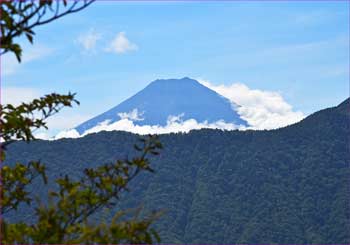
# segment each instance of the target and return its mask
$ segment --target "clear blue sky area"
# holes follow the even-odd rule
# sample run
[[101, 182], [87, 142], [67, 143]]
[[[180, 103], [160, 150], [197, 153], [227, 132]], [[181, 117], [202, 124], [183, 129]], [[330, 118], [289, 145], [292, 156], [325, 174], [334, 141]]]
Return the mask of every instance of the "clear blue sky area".
[[[3, 57], [2, 88], [22, 88], [41, 93], [76, 91], [82, 106], [73, 109], [76, 114], [96, 115], [109, 109], [135, 93], [157, 78], [175, 78], [188, 77], [205, 79], [216, 85], [221, 84], [243, 83], [252, 89], [267, 90], [280, 92], [288, 103], [296, 109], [308, 114], [320, 109], [336, 105], [349, 96], [349, 2], [330, 1], [326, 2], [281, 2], [242, 2], [136, 2], [98, 1], [85, 10], [36, 29], [35, 44], [30, 46], [23, 38], [24, 50], [24, 62], [18, 66], [8, 54]], [[119, 37], [119, 44], [112, 44]]]

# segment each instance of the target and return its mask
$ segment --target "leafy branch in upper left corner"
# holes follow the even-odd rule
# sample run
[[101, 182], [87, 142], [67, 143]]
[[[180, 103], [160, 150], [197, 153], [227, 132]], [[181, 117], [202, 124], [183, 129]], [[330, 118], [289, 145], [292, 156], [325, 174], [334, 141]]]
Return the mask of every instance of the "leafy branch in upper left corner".
[[22, 52], [22, 48], [19, 43], [14, 40], [23, 35], [24, 35], [30, 43], [33, 43], [33, 39], [35, 34], [34, 29], [38, 26], [49, 23], [69, 14], [75, 13], [82, 10], [92, 4], [95, 0], [50, 0], [20, 0], [18, 1], [0, 1], [0, 33], [1, 31], [0, 44], [1, 50], [0, 55], [10, 52], [14, 53], [18, 61], [21, 62]]

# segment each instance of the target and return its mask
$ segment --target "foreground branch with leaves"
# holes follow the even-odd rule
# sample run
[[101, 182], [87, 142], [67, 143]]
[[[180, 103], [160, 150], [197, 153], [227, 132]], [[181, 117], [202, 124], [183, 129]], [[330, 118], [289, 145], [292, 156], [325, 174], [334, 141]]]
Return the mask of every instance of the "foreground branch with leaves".
[[[127, 186], [139, 173], [147, 171], [153, 172], [148, 159], [149, 155], [157, 155], [162, 147], [156, 136], [151, 136], [141, 139], [141, 145], [135, 145], [135, 149], [140, 153], [132, 159], [118, 160], [113, 163], [103, 164], [96, 163], [96, 168], [85, 169], [80, 178], [72, 179], [69, 175], [55, 180], [47, 179], [45, 165], [39, 161], [31, 161], [26, 164], [19, 163], [3, 165], [8, 145], [20, 140], [29, 142], [35, 140], [33, 132], [38, 129], [47, 128], [46, 119], [57, 113], [64, 107], [70, 107], [79, 103], [75, 98], [75, 94], [64, 95], [53, 93], [27, 103], [23, 103], [16, 107], [10, 104], [0, 106], [0, 205], [1, 209], [0, 226], [0, 244], [29, 244], [54, 243], [58, 244], [117, 243], [148, 243], [159, 242], [159, 236], [151, 227], [152, 223], [161, 213], [152, 213], [146, 217], [140, 215], [140, 209], [121, 210], [117, 212], [111, 220], [99, 221], [96, 217], [103, 208], [111, 209], [116, 206], [122, 193], [128, 190]], [[35, 34], [34, 29], [38, 26], [49, 23], [69, 14], [75, 13], [89, 6], [94, 0], [55, 1], [51, 0], [0, 1], [0, 56], [6, 53], [13, 53], [20, 63], [22, 56], [22, 48], [16, 39], [24, 35], [31, 44]], [[35, 207], [35, 222], [30, 224], [22, 222], [8, 222], [4, 216], [18, 211], [24, 204]], [[56, 188], [48, 192], [48, 199], [37, 197], [28, 191], [30, 186], [39, 176], [43, 179], [43, 185], [51, 181], [56, 183]]]
[[[35, 224], [17, 223], [9, 223], [2, 219], [2, 243], [12, 244], [17, 243], [62, 243], [151, 243], [155, 241], [159, 242], [159, 236], [150, 226], [161, 213], [153, 213], [146, 217], [138, 217], [139, 210], [120, 211], [109, 221], [98, 222], [90, 217], [105, 208], [113, 208], [117, 203], [123, 191], [128, 191], [127, 187], [130, 181], [143, 171], [153, 172], [148, 159], [148, 155], [157, 155], [162, 147], [156, 136], [150, 136], [140, 139], [140, 144], [134, 147], [140, 153], [130, 160], [118, 160], [113, 163], [104, 164], [94, 168], [85, 169], [81, 178], [75, 180], [68, 176], [56, 179], [57, 189], [48, 193], [49, 198], [48, 202], [37, 197], [35, 213], [36, 220]], [[63, 95], [51, 94], [28, 103], [23, 103], [17, 107], [9, 105], [1, 107], [1, 116], [2, 158], [5, 159], [6, 146], [17, 140], [34, 141], [33, 129], [46, 128], [45, 119], [56, 113], [65, 106], [70, 106], [74, 103], [78, 103], [74, 98], [74, 94]], [[41, 176], [44, 184], [48, 182], [45, 172], [45, 167], [42, 163], [33, 161], [25, 165], [17, 162], [14, 166], [2, 166], [1, 171], [2, 180], [1, 187], [1, 215], [16, 211], [22, 202], [32, 206], [34, 198], [32, 193], [27, 192], [28, 187], [34, 179]], [[35, 117], [40, 111], [41, 115], [39, 119]]]
[[55, 0], [57, 1], [49, 0], [27, 0], [25, 1], [22, 0], [18, 1], [0, 1], [0, 32], [1, 30], [0, 44], [1, 50], [0, 55], [10, 52], [14, 53], [18, 61], [21, 62], [22, 49], [19, 43], [14, 40], [23, 35], [24, 35], [30, 43], [33, 43], [33, 39], [35, 34], [34, 28], [49, 23], [67, 15], [78, 12], [84, 9], [94, 2], [94, 0]]

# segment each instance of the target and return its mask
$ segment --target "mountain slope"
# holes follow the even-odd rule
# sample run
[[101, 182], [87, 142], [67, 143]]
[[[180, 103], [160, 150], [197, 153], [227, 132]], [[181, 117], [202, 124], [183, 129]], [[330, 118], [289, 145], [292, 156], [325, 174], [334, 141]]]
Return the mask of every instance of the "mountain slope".
[[145, 88], [130, 98], [104, 113], [85, 122], [75, 128], [80, 134], [102, 122], [110, 119], [110, 123], [120, 120], [120, 113], [129, 113], [136, 109], [140, 113], [139, 118], [134, 121], [136, 125], [166, 125], [169, 116], [177, 116], [183, 114], [182, 120], [194, 119], [198, 122], [208, 121], [210, 123], [222, 120], [228, 123], [247, 126], [247, 123], [241, 119], [232, 106], [230, 101], [204, 86], [197, 81], [189, 78], [177, 79], [158, 80], [154, 81]]
[[[185, 134], [174, 134], [162, 135], [160, 139], [165, 147], [160, 157], [151, 161], [156, 174], [142, 174], [131, 184], [131, 193], [126, 193], [118, 207], [135, 207], [142, 203], [147, 210], [166, 209], [167, 213], [154, 225], [161, 232], [162, 243], [253, 244], [259, 243], [296, 244], [350, 244], [350, 217], [349, 204], [350, 154], [349, 149], [350, 121], [350, 99], [338, 106], [317, 112], [298, 123], [281, 129], [266, 131], [225, 131], [204, 129]], [[98, 163], [124, 157], [132, 154], [132, 145], [137, 141], [137, 136], [129, 133], [119, 132], [103, 132], [78, 139], [65, 139], [51, 142], [39, 141], [28, 144], [21, 142], [11, 145], [9, 149], [7, 162], [11, 162], [40, 159], [47, 164], [50, 180], [61, 174], [79, 175], [83, 168], [94, 166]], [[30, 209], [19, 215], [12, 214], [11, 219], [18, 219], [23, 216], [30, 220]], [[32, 188], [42, 195], [44, 190], [39, 191], [37, 184]]]

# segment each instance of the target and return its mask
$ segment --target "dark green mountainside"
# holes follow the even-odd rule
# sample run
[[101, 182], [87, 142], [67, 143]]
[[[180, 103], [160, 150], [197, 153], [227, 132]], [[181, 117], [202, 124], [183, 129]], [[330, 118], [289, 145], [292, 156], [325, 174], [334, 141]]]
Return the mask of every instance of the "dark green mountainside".
[[[278, 130], [264, 131], [237, 131], [203, 130], [193, 131], [188, 134], [173, 134], [163, 135], [159, 138], [165, 147], [159, 158], [153, 160], [152, 164], [156, 174], [143, 174], [132, 183], [130, 193], [126, 193], [121, 207], [135, 207], [143, 203], [145, 210], [162, 209], [168, 210], [155, 225], [160, 232], [163, 243], [203, 243], [230, 244], [255, 243], [302, 244], [310, 243], [321, 244], [350, 243], [350, 213], [349, 209], [350, 191], [350, 150], [349, 146], [350, 128], [350, 98], [337, 107], [326, 109], [313, 114], [299, 123]], [[47, 164], [49, 180], [61, 174], [78, 175], [82, 169], [119, 158], [124, 158], [132, 154], [133, 145], [137, 140], [137, 136], [129, 133], [121, 132], [103, 132], [78, 139], [64, 139], [56, 141], [38, 141], [28, 144], [19, 142], [10, 146], [7, 155], [7, 163], [38, 159]], [[30, 222], [30, 209], [20, 215], [10, 214], [12, 219], [17, 220], [20, 216]], [[40, 195], [46, 192], [35, 184], [32, 190]]]

